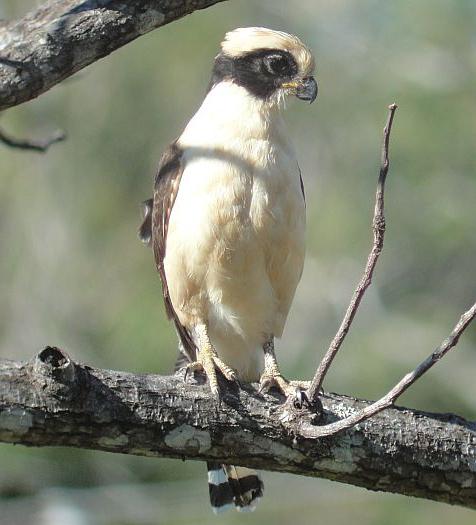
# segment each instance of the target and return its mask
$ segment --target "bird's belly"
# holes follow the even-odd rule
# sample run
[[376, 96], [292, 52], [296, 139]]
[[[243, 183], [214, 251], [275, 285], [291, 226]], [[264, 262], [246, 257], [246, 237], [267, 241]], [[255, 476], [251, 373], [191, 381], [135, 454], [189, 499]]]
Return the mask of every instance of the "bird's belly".
[[273, 194], [262, 184], [229, 169], [210, 174], [206, 180], [182, 181], [180, 189], [170, 218], [166, 249], [165, 268], [172, 303], [182, 323], [189, 329], [199, 323], [207, 323], [212, 344], [228, 365], [236, 369], [243, 380], [254, 380], [258, 378], [262, 357], [262, 345], [270, 335], [280, 336], [291, 300], [281, 298], [283, 294], [292, 297], [301, 273], [304, 254], [304, 213], [301, 195]]

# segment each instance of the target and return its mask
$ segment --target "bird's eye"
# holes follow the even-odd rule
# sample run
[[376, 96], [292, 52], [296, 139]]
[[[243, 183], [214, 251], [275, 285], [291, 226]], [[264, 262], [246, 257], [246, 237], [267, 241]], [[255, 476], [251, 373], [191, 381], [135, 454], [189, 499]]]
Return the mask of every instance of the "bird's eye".
[[266, 57], [265, 62], [266, 68], [269, 73], [277, 76], [281, 76], [289, 74], [290, 70], [290, 66], [289, 62], [286, 57], [279, 55], [275, 55]]

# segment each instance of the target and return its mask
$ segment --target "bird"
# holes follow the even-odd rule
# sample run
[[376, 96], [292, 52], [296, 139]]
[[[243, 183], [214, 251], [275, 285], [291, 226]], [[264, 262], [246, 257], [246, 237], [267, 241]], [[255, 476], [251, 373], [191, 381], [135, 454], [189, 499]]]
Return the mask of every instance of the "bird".
[[[227, 32], [214, 60], [210, 82], [204, 100], [179, 137], [168, 146], [161, 158], [155, 180], [153, 198], [144, 202], [144, 219], [139, 229], [139, 236], [143, 242], [152, 246], [157, 270], [160, 276], [166, 312], [177, 331], [182, 364], [186, 362], [186, 373], [204, 372], [213, 396], [221, 397], [217, 374], [221, 373], [228, 381], [247, 382], [260, 381], [260, 392], [275, 387], [286, 396], [296, 395], [296, 385], [284, 378], [277, 363], [273, 339], [281, 337], [304, 265], [306, 206], [302, 176], [282, 114], [289, 95], [312, 104], [319, 90], [314, 75], [315, 61], [311, 50], [295, 35], [262, 27], [244, 27]], [[217, 512], [234, 505], [239, 510], [252, 510], [263, 493], [262, 481], [253, 469], [209, 462], [209, 491], [213, 510]]]

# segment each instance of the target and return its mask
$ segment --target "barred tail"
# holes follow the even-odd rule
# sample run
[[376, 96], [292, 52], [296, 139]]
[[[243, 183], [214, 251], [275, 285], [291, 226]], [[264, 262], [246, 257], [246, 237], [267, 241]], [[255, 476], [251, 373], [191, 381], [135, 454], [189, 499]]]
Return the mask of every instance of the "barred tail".
[[263, 483], [256, 471], [247, 468], [227, 465], [216, 463], [207, 463], [210, 500], [212, 508], [215, 513], [221, 512], [230, 508], [234, 505], [238, 511], [253, 511], [256, 505], [263, 493]]

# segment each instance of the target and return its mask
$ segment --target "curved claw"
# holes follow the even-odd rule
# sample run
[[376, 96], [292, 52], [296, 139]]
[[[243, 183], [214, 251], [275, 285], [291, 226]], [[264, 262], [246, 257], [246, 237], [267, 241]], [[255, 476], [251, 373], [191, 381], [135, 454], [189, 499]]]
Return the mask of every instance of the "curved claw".
[[214, 364], [217, 369], [221, 371], [221, 372], [228, 381], [234, 381], [239, 382], [237, 374], [235, 370], [228, 366], [225, 362], [221, 360], [218, 356], [214, 355], [212, 358]]
[[204, 368], [202, 364], [198, 361], [196, 361], [190, 363], [186, 365], [184, 373], [184, 381], [187, 381], [191, 376], [193, 374], [197, 371], [199, 371], [204, 372]]
[[283, 376], [279, 374], [275, 374], [264, 372], [260, 378], [260, 382], [259, 393], [267, 393], [270, 389], [274, 387], [278, 389], [281, 393], [288, 397], [293, 394], [294, 388], [290, 384]]
[[258, 393], [261, 394], [268, 393], [272, 386], [274, 386], [270, 380], [268, 379], [262, 379], [261, 378], [260, 383], [258, 390]]

